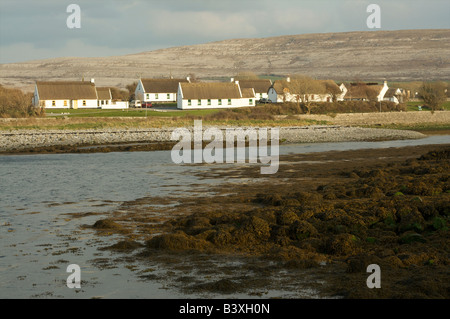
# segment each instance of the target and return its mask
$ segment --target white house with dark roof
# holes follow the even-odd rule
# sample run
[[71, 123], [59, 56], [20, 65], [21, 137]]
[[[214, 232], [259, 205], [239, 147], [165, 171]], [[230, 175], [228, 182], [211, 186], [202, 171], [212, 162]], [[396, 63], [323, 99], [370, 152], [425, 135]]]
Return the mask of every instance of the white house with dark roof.
[[98, 99], [97, 92], [94, 81], [54, 81], [48, 82], [40, 81], [36, 82], [33, 100], [33, 105], [50, 109], [53, 108], [70, 108], [74, 109], [83, 108], [98, 108]]
[[[249, 88], [254, 90], [256, 99], [259, 100], [259, 99], [268, 98], [268, 93], [269, 89], [272, 85], [272, 81], [269, 79], [251, 79], [247, 80], [239, 80], [239, 82], [241, 89], [245, 88]], [[232, 79], [231, 77], [231, 82], [235, 82], [233, 77]]]
[[189, 77], [183, 79], [140, 79], [135, 90], [135, 99], [144, 102], [160, 103], [175, 102], [177, 101], [177, 97], [178, 87], [179, 83], [190, 83]]
[[238, 81], [234, 82], [222, 82], [200, 83], [179, 83], [178, 91], [177, 106], [180, 109], [203, 109], [226, 108], [246, 107], [255, 106], [256, 100], [254, 89], [250, 88], [241, 89]]

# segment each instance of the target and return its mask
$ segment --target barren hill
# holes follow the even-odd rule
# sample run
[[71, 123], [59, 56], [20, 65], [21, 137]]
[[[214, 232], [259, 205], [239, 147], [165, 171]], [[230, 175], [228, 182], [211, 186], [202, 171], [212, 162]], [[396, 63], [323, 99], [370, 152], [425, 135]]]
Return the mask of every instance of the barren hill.
[[450, 80], [450, 29], [438, 30], [367, 31], [359, 32], [294, 35], [265, 38], [227, 40], [204, 44], [176, 47], [123, 56], [94, 58], [72, 58], [68, 57], [0, 65], [0, 84], [32, 89], [35, 80], [49, 80], [94, 78], [99, 86], [117, 86], [122, 87], [142, 77], [183, 77], [191, 73], [200, 78], [207, 78], [231, 76], [243, 71], [251, 71], [257, 74], [270, 74], [283, 75], [300, 73], [315, 77], [339, 80], [352, 80], [356, 79], [401, 81], [424, 80]]

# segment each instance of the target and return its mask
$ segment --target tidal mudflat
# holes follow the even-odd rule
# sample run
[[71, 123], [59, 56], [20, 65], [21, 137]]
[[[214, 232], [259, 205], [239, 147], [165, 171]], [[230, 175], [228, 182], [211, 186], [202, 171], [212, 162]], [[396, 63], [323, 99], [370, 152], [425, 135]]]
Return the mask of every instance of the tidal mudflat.
[[[2, 176], [1, 237], [2, 241], [0, 295], [5, 298], [240, 298], [448, 298], [449, 151], [445, 138], [437, 145], [429, 145], [433, 140], [345, 144], [286, 146], [281, 148], [279, 172], [273, 175], [261, 175], [259, 164], [214, 164], [176, 165], [170, 163], [170, 152], [114, 152], [110, 153], [2, 156]], [[81, 289], [68, 289], [66, 266], [74, 263], [81, 266]], [[381, 289], [369, 289], [366, 284], [368, 264], [378, 264], [381, 269]]]
[[[450, 185], [449, 181], [450, 145], [395, 148], [324, 152], [313, 154], [295, 154], [282, 156], [280, 170], [275, 176], [262, 176], [254, 165], [226, 168], [213, 168], [198, 174], [207, 179], [233, 176], [233, 182], [205, 188], [205, 197], [198, 194], [175, 198], [145, 198], [123, 203], [116, 212], [85, 227], [96, 230], [99, 236], [119, 235], [120, 239], [103, 249], [113, 251], [137, 264], [149, 264], [149, 271], [135, 273], [140, 279], [152, 281], [163, 281], [186, 295], [280, 297], [303, 298], [449, 298], [449, 233]], [[366, 282], [368, 275], [367, 266], [371, 264], [379, 265], [382, 273], [382, 289], [369, 289]], [[161, 276], [151, 270], [162, 266], [169, 271]], [[150, 204], [160, 204], [160, 211], [145, 209]]]

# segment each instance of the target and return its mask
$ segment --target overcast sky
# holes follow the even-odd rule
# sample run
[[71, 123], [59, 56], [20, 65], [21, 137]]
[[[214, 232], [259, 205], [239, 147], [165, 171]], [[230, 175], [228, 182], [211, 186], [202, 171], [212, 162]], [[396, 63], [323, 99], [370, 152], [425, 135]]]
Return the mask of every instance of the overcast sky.
[[[366, 13], [367, 5], [374, 3], [381, 7], [381, 30], [422, 29], [450, 29], [450, 1], [446, 0], [290, 0], [114, 0], [0, 0], [0, 63], [20, 62], [29, 60], [71, 56], [86, 57], [121, 55], [183, 45], [198, 44], [236, 38], [258, 38], [274, 36], [310, 33], [361, 31], [374, 31], [366, 26], [366, 20], [371, 13]], [[66, 22], [71, 13], [66, 12], [67, 6], [72, 3], [81, 6], [81, 29], [69, 29]]]

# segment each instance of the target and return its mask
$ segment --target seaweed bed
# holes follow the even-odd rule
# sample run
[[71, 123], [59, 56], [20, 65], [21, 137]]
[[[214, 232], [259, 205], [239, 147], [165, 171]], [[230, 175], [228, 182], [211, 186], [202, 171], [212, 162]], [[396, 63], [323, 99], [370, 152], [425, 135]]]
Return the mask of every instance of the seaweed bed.
[[[150, 262], [180, 271], [173, 282], [185, 293], [200, 292], [227, 294], [241, 292], [261, 296], [273, 289], [315, 289], [319, 298], [421, 298], [448, 299], [450, 295], [449, 239], [450, 189], [449, 177], [450, 145], [434, 145], [397, 148], [286, 155], [280, 157], [280, 168], [277, 174], [261, 176], [257, 165], [235, 165], [226, 170], [215, 166], [203, 173], [205, 178], [229, 178], [228, 183], [204, 190], [206, 194], [182, 198], [146, 198], [124, 203], [120, 209], [91, 226], [103, 235], [120, 234], [123, 238], [118, 242], [106, 248], [121, 253], [133, 261]], [[366, 281], [369, 275], [366, 267], [371, 264], [378, 264], [381, 270], [381, 289], [368, 289]], [[164, 279], [147, 273], [142, 279]], [[160, 211], [148, 207], [152, 204], [160, 205]]]

